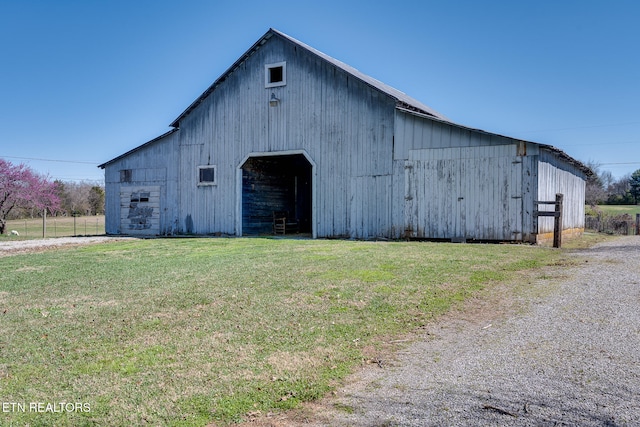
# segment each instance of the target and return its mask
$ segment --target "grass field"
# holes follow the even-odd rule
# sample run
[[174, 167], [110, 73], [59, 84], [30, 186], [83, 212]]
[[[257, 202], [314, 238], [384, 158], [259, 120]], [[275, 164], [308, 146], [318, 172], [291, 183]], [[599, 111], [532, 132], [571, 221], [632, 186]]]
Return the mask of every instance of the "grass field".
[[112, 426], [149, 425], [178, 426], [202, 426], [212, 422], [236, 422], [249, 412], [284, 410], [325, 395], [363, 360], [374, 356], [384, 341], [419, 326], [496, 281], [517, 281], [517, 272], [554, 262], [562, 251], [523, 245], [490, 245], [271, 239], [208, 239], [202, 238], [123, 241], [0, 257], [0, 402], [17, 404], [0, 413], [0, 425]]
[[[47, 217], [46, 224], [46, 233], [45, 237], [61, 237], [81, 235], [100, 235], [105, 234], [105, 218], [102, 214], [101, 216], [63, 217]], [[11, 230], [16, 230], [20, 234], [19, 239], [31, 239], [43, 237], [43, 222], [41, 217], [37, 219], [32, 219], [12, 220], [7, 222], [5, 233], [9, 234]], [[5, 238], [17, 239], [15, 236], [0, 235], [0, 239]]]
[[585, 211], [586, 215], [585, 222], [585, 226], [590, 229], [596, 230], [602, 233], [625, 235], [636, 235], [636, 218], [640, 211], [640, 206], [636, 205], [599, 205], [595, 209], [587, 205]]
[[[636, 214], [640, 214], [640, 205], [598, 205], [598, 209], [600, 209], [604, 214], [614, 215], [629, 214], [635, 219]], [[588, 206], [587, 209], [588, 212]]]

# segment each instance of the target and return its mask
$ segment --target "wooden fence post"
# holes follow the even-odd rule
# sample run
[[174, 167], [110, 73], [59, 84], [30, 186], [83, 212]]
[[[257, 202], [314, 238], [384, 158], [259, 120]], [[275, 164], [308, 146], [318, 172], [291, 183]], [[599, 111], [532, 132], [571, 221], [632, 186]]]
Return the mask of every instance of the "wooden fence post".
[[636, 216], [636, 235], [640, 235], [640, 213], [637, 213]]
[[[534, 201], [536, 208], [533, 213], [534, 225], [534, 229], [537, 236], [538, 232], [538, 217], [542, 216], [547, 217], [554, 217], [554, 223], [553, 246], [555, 248], [560, 248], [562, 241], [562, 230], [563, 200], [563, 194], [557, 193], [556, 196], [555, 201]], [[542, 204], [547, 205], [554, 205], [555, 207], [554, 211], [539, 211], [538, 206]]]
[[554, 225], [554, 229], [553, 248], [561, 248], [562, 240], [562, 224], [563, 202], [563, 194], [556, 194], [555, 205]]
[[43, 221], [43, 239], [46, 238], [46, 207], [43, 211], [43, 217], [42, 215]]

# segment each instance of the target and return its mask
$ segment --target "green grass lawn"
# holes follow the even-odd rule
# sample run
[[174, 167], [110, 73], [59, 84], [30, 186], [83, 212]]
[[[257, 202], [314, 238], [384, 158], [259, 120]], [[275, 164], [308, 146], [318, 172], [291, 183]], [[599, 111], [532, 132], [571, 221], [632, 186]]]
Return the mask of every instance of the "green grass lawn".
[[[325, 395], [384, 341], [412, 330], [496, 281], [517, 281], [517, 272], [552, 262], [562, 252], [526, 245], [490, 245], [271, 239], [210, 239], [200, 238], [121, 241], [0, 258], [0, 402], [24, 404], [0, 413], [0, 425], [112, 426], [149, 425], [178, 426], [202, 426], [215, 421], [225, 423], [237, 421], [250, 412], [284, 410]], [[78, 403], [82, 409], [59, 413], [30, 411], [31, 403], [55, 404], [62, 402]]]
[[[47, 217], [46, 222], [46, 231], [45, 238], [83, 235], [100, 235], [105, 234], [105, 218], [103, 214], [96, 216], [68, 217]], [[35, 239], [43, 237], [43, 222], [41, 217], [34, 219], [29, 219], [13, 220], [7, 221], [5, 235], [0, 235], [0, 242], [4, 239]], [[9, 236], [10, 230], [16, 230], [20, 235], [19, 237]]]

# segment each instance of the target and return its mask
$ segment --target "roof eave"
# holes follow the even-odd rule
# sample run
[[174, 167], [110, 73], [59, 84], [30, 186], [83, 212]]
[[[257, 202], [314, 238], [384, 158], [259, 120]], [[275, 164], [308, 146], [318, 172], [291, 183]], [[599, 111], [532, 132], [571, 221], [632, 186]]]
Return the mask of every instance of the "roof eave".
[[589, 167], [580, 161], [572, 157], [562, 150], [556, 147], [550, 145], [544, 144], [538, 144], [541, 148], [546, 149], [554, 153], [558, 157], [571, 164], [583, 172], [586, 176], [588, 178], [594, 177], [596, 175], [594, 171]]
[[163, 134], [153, 139], [130, 150], [104, 163], [96, 166], [101, 169], [105, 169], [109, 165], [131, 154], [157, 142], [161, 140], [167, 136], [179, 130], [178, 128], [174, 128]]
[[494, 135], [499, 137], [508, 138], [512, 140], [521, 141], [530, 144], [534, 144], [539, 147], [553, 152], [556, 156], [573, 165], [583, 172], [587, 177], [591, 177], [595, 175], [593, 170], [578, 160], [572, 157], [562, 150], [551, 145], [521, 139], [486, 131], [481, 129], [473, 128], [438, 118], [428, 114], [423, 113], [414, 109], [410, 109], [400, 105], [395, 108], [402, 112], [438, 122], [442, 122], [465, 130], [477, 132], [489, 135]]
[[343, 62], [328, 55], [286, 34], [271, 28], [272, 32], [302, 48], [340, 69], [372, 88], [395, 100], [397, 104], [434, 117], [446, 121], [450, 121], [450, 119], [413, 98], [407, 95], [403, 92], [376, 79]]

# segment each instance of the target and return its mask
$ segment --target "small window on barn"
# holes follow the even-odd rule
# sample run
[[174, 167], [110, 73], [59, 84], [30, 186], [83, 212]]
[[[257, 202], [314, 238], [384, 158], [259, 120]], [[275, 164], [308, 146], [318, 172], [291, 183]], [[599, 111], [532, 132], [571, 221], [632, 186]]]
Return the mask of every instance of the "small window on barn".
[[120, 170], [120, 182], [124, 183], [128, 183], [132, 181], [132, 170], [130, 169], [126, 169], [124, 170]]
[[149, 202], [150, 196], [150, 192], [133, 192], [131, 193], [130, 202], [132, 203], [136, 203], [143, 202], [141, 203]]
[[202, 186], [209, 185], [216, 185], [216, 167], [211, 165], [205, 166], [198, 166], [198, 185]]
[[286, 62], [278, 62], [280, 63], [268, 64], [265, 67], [265, 87], [268, 88], [273, 87], [282, 86], [286, 85]]

